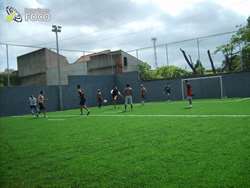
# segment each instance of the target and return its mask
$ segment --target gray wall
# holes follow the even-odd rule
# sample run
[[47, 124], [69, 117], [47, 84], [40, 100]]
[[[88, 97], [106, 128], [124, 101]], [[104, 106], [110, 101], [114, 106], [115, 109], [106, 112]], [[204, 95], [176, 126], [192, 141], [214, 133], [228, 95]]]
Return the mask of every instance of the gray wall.
[[22, 86], [20, 87], [13, 87], [9, 88], [5, 87], [4, 88], [0, 88], [0, 116], [17, 115], [25, 114], [30, 113], [29, 103], [28, 99], [30, 95], [38, 96], [39, 92], [43, 89], [45, 96], [48, 100], [49, 101], [46, 101], [47, 110], [50, 111], [56, 111], [58, 108], [58, 87], [56, 86]]
[[114, 84], [114, 76], [110, 75], [106, 75], [108, 76], [70, 76], [69, 79], [69, 83], [71, 83], [67, 86], [63, 87], [63, 98], [64, 108], [66, 109], [75, 108], [79, 106], [79, 98], [76, 87], [79, 83], [81, 85], [82, 89], [84, 89], [86, 95], [87, 101], [88, 102], [86, 102], [88, 106], [95, 106], [96, 104], [96, 99], [97, 89], [101, 89], [104, 98], [108, 100], [109, 101], [111, 101], [110, 91]]
[[[137, 72], [129, 72], [131, 73], [113, 75], [97, 76], [69, 76], [69, 85], [65, 86], [62, 86], [63, 94], [63, 99], [64, 109], [69, 109], [79, 107], [79, 99], [77, 94], [76, 85], [80, 84], [85, 91], [87, 98], [87, 106], [96, 106], [96, 93], [97, 89], [101, 89], [105, 98], [110, 102], [111, 99], [110, 90], [116, 84], [121, 92], [128, 82], [133, 87], [134, 101], [139, 103], [140, 99], [140, 83], [144, 84], [148, 91], [147, 96], [147, 101], [159, 101], [166, 100], [166, 97], [162, 90], [166, 84], [171, 84], [172, 92], [171, 100], [182, 100], [181, 79], [173, 80], [140, 81]], [[17, 115], [26, 114], [30, 112], [28, 101], [28, 97], [33, 93], [36, 97], [41, 89], [44, 91], [47, 99], [48, 97], [47, 106], [48, 111], [57, 111], [59, 106], [58, 93], [58, 86], [27, 86], [25, 87], [20, 87], [0, 88], [0, 116]], [[223, 86], [224, 96], [231, 97], [250, 97], [250, 72], [241, 73], [227, 74], [223, 75]], [[194, 98], [220, 98], [220, 87], [218, 79], [204, 79], [200, 80], [195, 80], [191, 81], [195, 95]], [[122, 98], [119, 102], [123, 102]]]
[[250, 97], [250, 72], [246, 72], [244, 73], [237, 73], [225, 75], [223, 77], [224, 92], [224, 96], [231, 97]]

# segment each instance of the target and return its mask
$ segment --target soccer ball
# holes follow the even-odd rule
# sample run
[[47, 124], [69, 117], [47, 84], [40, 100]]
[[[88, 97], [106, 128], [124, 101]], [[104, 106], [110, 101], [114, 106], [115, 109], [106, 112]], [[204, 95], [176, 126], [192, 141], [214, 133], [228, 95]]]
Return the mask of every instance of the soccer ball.
[[104, 99], [103, 102], [106, 103], [108, 102], [107, 99]]

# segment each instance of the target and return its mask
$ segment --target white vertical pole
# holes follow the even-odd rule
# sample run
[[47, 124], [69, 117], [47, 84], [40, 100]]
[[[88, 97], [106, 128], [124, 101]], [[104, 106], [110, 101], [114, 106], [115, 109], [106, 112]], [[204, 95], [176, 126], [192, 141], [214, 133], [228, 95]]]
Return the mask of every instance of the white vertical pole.
[[6, 53], [7, 67], [7, 85], [9, 88], [10, 84], [10, 76], [9, 63], [9, 59], [8, 48], [8, 44], [6, 44]]

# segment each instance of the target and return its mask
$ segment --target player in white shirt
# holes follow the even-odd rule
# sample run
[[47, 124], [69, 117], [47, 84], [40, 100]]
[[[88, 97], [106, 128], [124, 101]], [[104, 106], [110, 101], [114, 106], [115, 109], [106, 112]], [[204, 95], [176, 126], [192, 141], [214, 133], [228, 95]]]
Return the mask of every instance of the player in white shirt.
[[38, 116], [37, 101], [37, 100], [32, 94], [29, 98], [29, 103], [32, 115], [34, 116]]

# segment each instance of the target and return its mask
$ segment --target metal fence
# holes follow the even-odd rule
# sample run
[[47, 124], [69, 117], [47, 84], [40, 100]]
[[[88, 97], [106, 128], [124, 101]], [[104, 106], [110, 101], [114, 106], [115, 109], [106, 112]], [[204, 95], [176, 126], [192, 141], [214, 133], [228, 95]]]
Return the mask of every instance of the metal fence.
[[[118, 47], [124, 51], [125, 51], [143, 61], [148, 63], [153, 68], [169, 65], [174, 65], [182, 68], [187, 70], [191, 70], [190, 69], [184, 59], [183, 55], [180, 50], [180, 48], [186, 51], [186, 52], [195, 63], [198, 59], [206, 69], [211, 69], [207, 51], [210, 50], [216, 69], [222, 66], [222, 62], [225, 58], [222, 53], [214, 53], [217, 47], [224, 44], [228, 43], [235, 31], [229, 31], [231, 32], [219, 33], [207, 36], [203, 36], [189, 39], [175, 41], [163, 42], [156, 40], [155, 43], [155, 47], [153, 44], [147, 47], [132, 49], [123, 48], [122, 44]], [[8, 43], [0, 43], [0, 72], [5, 72], [6, 75], [10, 75], [11, 70], [17, 70], [17, 57], [24, 54], [29, 53], [45, 46], [39, 46], [27, 45]], [[64, 55], [68, 59], [69, 63], [75, 62], [80, 56], [95, 52], [90, 50], [87, 51], [78, 49], [66, 49], [61, 46], [60, 50], [60, 54]], [[57, 50], [54, 48], [48, 48], [55, 51]], [[60, 39], [59, 41], [59, 47], [60, 45]]]
[[128, 52], [133, 55], [146, 62], [153, 68], [164, 66], [173, 65], [189, 70], [188, 64], [185, 61], [180, 49], [182, 49], [193, 59], [191, 60], [195, 63], [198, 59], [202, 64], [206, 69], [211, 69], [210, 63], [207, 51], [210, 51], [213, 59], [217, 68], [221, 67], [223, 61], [225, 57], [222, 53], [215, 53], [216, 49], [220, 46], [229, 42], [231, 37], [236, 31], [230, 31], [232, 32], [219, 33], [211, 35], [188, 39], [169, 42], [168, 43], [156, 44], [155, 49], [153, 45], [147, 47], [130, 50]]

